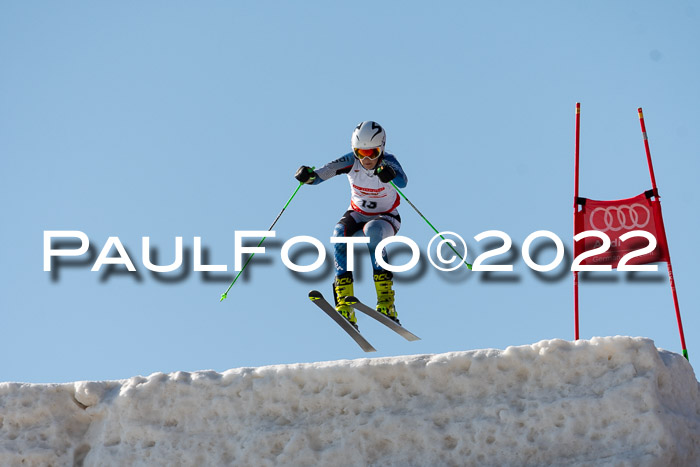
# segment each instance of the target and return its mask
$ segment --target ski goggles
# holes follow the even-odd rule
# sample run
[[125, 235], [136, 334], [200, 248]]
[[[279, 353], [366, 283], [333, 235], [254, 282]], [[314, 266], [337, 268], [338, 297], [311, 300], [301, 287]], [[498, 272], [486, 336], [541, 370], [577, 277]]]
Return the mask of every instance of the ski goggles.
[[380, 147], [375, 147], [377, 148], [363, 149], [357, 148], [353, 148], [354, 153], [357, 158], [361, 160], [367, 158], [371, 160], [375, 160], [380, 156], [382, 151]]

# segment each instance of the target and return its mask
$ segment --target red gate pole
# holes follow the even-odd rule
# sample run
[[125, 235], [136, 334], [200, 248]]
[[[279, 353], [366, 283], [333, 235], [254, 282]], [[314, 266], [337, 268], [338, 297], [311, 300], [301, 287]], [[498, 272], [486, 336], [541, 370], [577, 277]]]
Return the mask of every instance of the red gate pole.
[[[580, 131], [580, 103], [576, 103], [576, 115], [575, 138], [575, 177], [574, 210], [574, 236], [576, 233], [576, 215], [578, 208], [579, 186], [579, 153]], [[573, 271], [574, 289], [575, 335], [575, 340], [579, 340], [579, 309], [578, 286], [578, 271]], [[575, 241], [574, 243], [574, 252], [575, 250]]]
[[[670, 251], [667, 251], [668, 259], [667, 265], [677, 321], [678, 325], [683, 355], [689, 361], [688, 353], [685, 341], [681, 316], [672, 267], [670, 255]], [[643, 114], [641, 106], [638, 111], [646, 154], [652, 185], [653, 192], [658, 202], [658, 193], [651, 157], [647, 134]], [[671, 250], [670, 249], [666, 240], [667, 250]], [[663, 226], [663, 219], [661, 219], [662, 224]], [[659, 212], [661, 215], [661, 211], [659, 208]]]

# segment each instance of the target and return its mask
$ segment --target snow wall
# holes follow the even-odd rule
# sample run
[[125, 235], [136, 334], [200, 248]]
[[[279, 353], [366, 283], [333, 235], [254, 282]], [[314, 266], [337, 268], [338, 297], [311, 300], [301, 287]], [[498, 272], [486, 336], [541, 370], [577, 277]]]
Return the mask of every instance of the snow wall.
[[700, 396], [694, 370], [682, 356], [657, 349], [651, 339], [616, 337], [574, 342], [551, 340], [528, 346], [440, 354], [234, 369], [221, 373], [212, 371], [161, 373], [119, 381], [60, 384], [0, 383], [0, 465], [312, 465], [630, 465], [700, 465]]

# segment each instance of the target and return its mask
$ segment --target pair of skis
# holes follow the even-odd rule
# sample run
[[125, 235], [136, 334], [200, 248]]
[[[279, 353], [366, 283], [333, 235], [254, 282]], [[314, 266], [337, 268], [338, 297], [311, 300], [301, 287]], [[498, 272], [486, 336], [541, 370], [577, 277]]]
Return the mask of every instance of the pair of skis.
[[[346, 318], [344, 318], [323, 296], [319, 291], [313, 290], [309, 292], [309, 299], [337, 323], [365, 352], [374, 352], [376, 350]], [[387, 316], [362, 303], [355, 296], [350, 296], [345, 299], [346, 302], [357, 310], [367, 315], [383, 324], [409, 341], [415, 341], [420, 339]]]

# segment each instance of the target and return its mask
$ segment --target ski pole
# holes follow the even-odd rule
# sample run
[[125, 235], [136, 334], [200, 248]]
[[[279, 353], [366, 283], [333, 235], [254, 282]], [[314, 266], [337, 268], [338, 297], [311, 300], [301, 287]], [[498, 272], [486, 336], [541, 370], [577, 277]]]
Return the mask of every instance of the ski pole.
[[394, 183], [392, 180], [389, 182], [399, 194], [426, 222], [435, 232], [437, 234], [445, 241], [452, 250], [464, 263], [468, 268], [468, 269], [472, 270], [472, 265], [465, 260], [457, 251], [453, 246], [451, 242], [447, 241], [445, 238], [420, 211], [403, 193]]
[[[238, 273], [226, 291], [221, 296], [220, 302], [227, 298], [228, 293], [236, 282], [247, 266], [252, 259], [255, 253], [252, 253], [248, 258], [244, 264], [242, 268]], [[272, 224], [268, 229], [268, 231], [271, 231], [301, 187], [304, 183], [300, 182], [299, 184], [285, 205], [275, 219]], [[263, 237], [259, 242], [258, 247], [260, 247], [267, 237]]]

